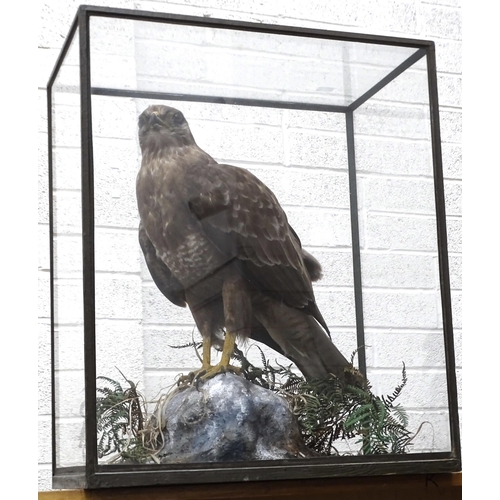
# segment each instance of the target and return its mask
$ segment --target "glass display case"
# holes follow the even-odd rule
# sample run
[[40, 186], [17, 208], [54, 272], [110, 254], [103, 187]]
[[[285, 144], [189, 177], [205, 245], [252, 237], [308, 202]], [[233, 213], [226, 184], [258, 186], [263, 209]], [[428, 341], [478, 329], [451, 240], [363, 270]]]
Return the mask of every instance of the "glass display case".
[[[77, 488], [457, 471], [461, 468], [445, 213], [434, 42], [127, 10], [82, 6], [78, 12], [48, 85], [52, 346], [53, 485], [57, 488]], [[222, 165], [229, 195], [239, 189], [240, 200], [230, 202], [235, 225], [217, 228], [221, 234], [237, 234], [239, 245], [249, 233], [269, 239], [274, 216], [306, 268], [306, 287], [313, 286], [306, 313], [341, 354], [369, 384], [370, 395], [400, 410], [406, 438], [405, 447], [366, 451], [367, 435], [337, 434], [329, 452], [287, 459], [180, 463], [160, 459], [136, 460], [116, 445], [136, 437], [130, 423], [120, 421], [121, 439], [103, 441], [102, 396], [121, 391], [125, 401], [134, 399], [144, 415], [154, 415], [157, 402], [195, 370], [210, 347], [201, 347], [200, 325], [189, 299], [191, 285], [170, 261], [171, 242], [182, 233], [183, 244], [195, 238], [184, 233], [194, 213], [202, 230], [214, 213], [199, 215], [196, 203], [222, 183], [212, 165]], [[166, 219], [151, 221], [148, 214], [173, 205], [158, 199], [148, 213], [150, 194], [140, 181], [141, 164], [153, 176], [139, 127], [156, 130], [166, 124], [190, 130], [190, 147], [209, 155], [208, 166], [192, 183], [201, 196], [178, 201], [192, 212], [172, 209]], [[256, 301], [252, 309], [264, 333], [236, 343], [251, 366], [284, 366], [298, 376], [308, 372], [281, 342], [257, 311]], [[283, 263], [277, 255], [247, 271], [258, 251], [225, 255], [252, 284], [267, 282], [258, 292], [295, 310], [304, 308], [290, 303], [274, 267]], [[140, 223], [157, 263], [173, 274], [189, 307], [181, 307], [164, 288], [139, 239]], [[210, 274], [212, 234], [195, 256], [179, 242], [174, 252], [198, 259]], [[247, 191], [256, 185], [268, 198], [246, 206]], [[172, 227], [164, 247], [154, 234], [154, 224]], [[322, 265], [322, 278], [314, 277], [309, 264], [312, 255]], [[176, 167], [187, 169], [200, 164], [183, 159]], [[279, 313], [277, 321], [283, 329], [291, 328]], [[307, 342], [305, 357], [317, 356]], [[221, 302], [224, 293], [214, 285], [214, 293]], [[255, 214], [254, 227], [242, 216]], [[177, 176], [170, 185], [181, 194]], [[251, 173], [240, 181], [238, 168]], [[170, 187], [157, 195], [169, 199]], [[237, 287], [228, 295], [246, 293]], [[213, 359], [221, 355], [211, 348]]]

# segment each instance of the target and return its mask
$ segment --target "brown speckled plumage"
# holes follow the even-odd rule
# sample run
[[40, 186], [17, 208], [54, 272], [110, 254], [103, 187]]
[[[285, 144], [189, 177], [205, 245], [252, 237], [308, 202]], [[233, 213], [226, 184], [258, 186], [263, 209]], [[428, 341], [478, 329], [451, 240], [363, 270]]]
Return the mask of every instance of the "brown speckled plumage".
[[156, 284], [165, 296], [176, 305], [183, 306], [187, 303], [203, 337], [214, 342], [220, 342], [224, 331], [232, 331], [240, 337], [258, 339], [293, 360], [308, 378], [322, 377], [331, 372], [341, 375], [349, 364], [327, 336], [327, 326], [316, 304], [311, 281], [321, 278], [321, 267], [316, 259], [302, 249], [299, 238], [288, 223], [286, 215], [271, 190], [246, 169], [220, 164], [197, 146], [186, 121], [181, 112], [173, 108], [159, 105], [147, 108], [139, 117], [139, 137], [143, 159], [137, 178], [137, 199], [141, 222], [139, 236], [148, 267]]

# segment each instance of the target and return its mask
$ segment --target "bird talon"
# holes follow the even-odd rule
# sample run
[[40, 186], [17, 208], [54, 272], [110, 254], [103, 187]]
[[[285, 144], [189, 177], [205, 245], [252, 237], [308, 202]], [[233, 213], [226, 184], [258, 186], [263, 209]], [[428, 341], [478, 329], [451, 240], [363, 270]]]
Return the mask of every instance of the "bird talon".
[[183, 388], [188, 386], [191, 385], [191, 384], [193, 380], [193, 376], [192, 378], [193, 373], [192, 372], [187, 375], [181, 375], [177, 381], [177, 385], [179, 388]]
[[198, 370], [190, 372], [186, 375], [181, 375], [176, 383], [179, 388], [184, 388], [193, 385], [193, 382], [197, 384], [202, 377], [203, 377], [206, 372], [213, 368], [210, 364], [209, 366], [204, 366]]
[[233, 365], [218, 364], [212, 367], [204, 374], [198, 379], [205, 381], [217, 375], [222, 373], [231, 372], [239, 376], [242, 372], [241, 368]]

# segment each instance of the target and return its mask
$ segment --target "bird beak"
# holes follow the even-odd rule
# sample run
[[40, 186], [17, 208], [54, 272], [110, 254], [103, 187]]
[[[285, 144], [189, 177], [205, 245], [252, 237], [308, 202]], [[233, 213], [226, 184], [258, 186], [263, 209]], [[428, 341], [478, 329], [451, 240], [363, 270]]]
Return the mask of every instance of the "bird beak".
[[153, 113], [150, 115], [149, 122], [150, 127], [154, 127], [155, 125], [162, 126], [163, 124], [163, 123], [158, 116], [158, 114], [157, 113]]

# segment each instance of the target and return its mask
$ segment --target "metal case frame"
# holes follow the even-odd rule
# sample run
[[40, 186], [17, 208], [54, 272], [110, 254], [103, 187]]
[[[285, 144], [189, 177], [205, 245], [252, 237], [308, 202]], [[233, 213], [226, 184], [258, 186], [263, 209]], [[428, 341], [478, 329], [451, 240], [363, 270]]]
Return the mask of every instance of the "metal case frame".
[[[101, 7], [80, 6], [47, 86], [48, 112], [49, 188], [51, 281], [52, 351], [52, 440], [53, 487], [58, 488], [95, 488], [186, 483], [201, 483], [371, 475], [409, 473], [432, 473], [458, 471], [461, 467], [458, 410], [452, 323], [444, 191], [439, 118], [435, 47], [432, 41], [281, 26]], [[316, 459], [297, 459], [293, 461], [269, 461], [229, 464], [204, 464], [156, 466], [98, 465], [96, 440], [97, 430], [95, 418], [88, 418], [96, 413], [95, 308], [93, 161], [91, 95], [103, 95], [154, 98], [247, 105], [278, 107], [294, 109], [328, 111], [345, 114], [347, 135], [356, 314], [358, 345], [364, 345], [360, 257], [354, 144], [353, 113], [359, 106], [421, 58], [426, 58], [431, 122], [431, 132], [440, 280], [450, 419], [451, 452], [380, 456], [334, 457]], [[272, 34], [409, 47], [417, 51], [376, 85], [349, 106], [337, 106], [244, 99], [231, 99], [214, 96], [186, 95], [98, 88], [91, 88], [89, 22], [90, 16], [96, 16], [213, 28], [258, 32]], [[54, 388], [54, 285], [52, 141], [52, 88], [70, 45], [78, 29], [79, 40], [81, 119], [81, 166], [83, 257], [85, 404], [85, 428], [86, 464], [81, 467], [57, 467], [56, 446], [56, 408]], [[359, 357], [360, 369], [366, 373], [366, 360], [362, 350]]]

